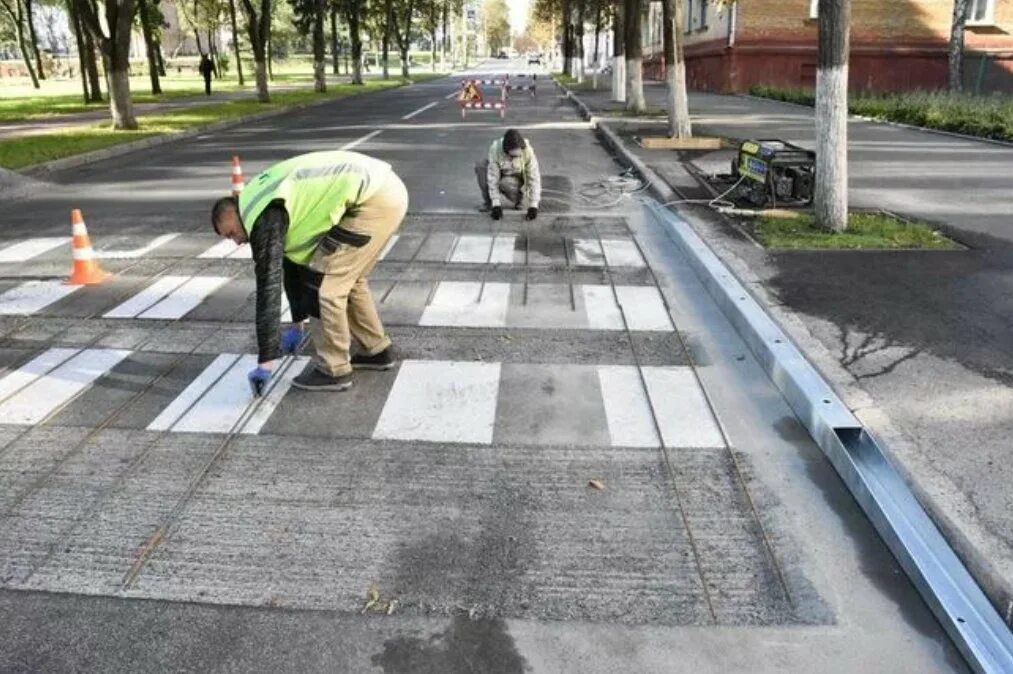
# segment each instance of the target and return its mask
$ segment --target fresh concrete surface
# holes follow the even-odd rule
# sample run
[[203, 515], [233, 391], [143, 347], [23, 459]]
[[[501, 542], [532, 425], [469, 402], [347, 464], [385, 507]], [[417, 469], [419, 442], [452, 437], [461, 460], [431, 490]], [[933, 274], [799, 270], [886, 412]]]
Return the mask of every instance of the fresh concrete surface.
[[[128, 281], [36, 315], [0, 318], [2, 377], [47, 348], [128, 348], [126, 361], [40, 425], [0, 427], [0, 619], [0, 669], [155, 671], [165, 664], [202, 671], [558, 672], [671, 671], [675, 662], [697, 671], [965, 672], [955, 650], [779, 394], [662, 232], [631, 198], [602, 213], [577, 196], [581, 186], [615, 174], [616, 166], [564, 101], [544, 90], [537, 99], [518, 98], [508, 117], [531, 138], [560, 201], [531, 224], [512, 211], [499, 226], [477, 212], [472, 162], [505, 127], [497, 117], [475, 116], [462, 124], [451, 102], [427, 109], [407, 123], [390, 121], [451, 93], [449, 82], [434, 82], [313, 110], [169, 148], [154, 163], [145, 155], [69, 172], [48, 192], [0, 210], [9, 240], [62, 234], [68, 204], [84, 207], [97, 243], [104, 229], [127, 238], [182, 233], [140, 260], [113, 260]], [[402, 307], [390, 315], [392, 336], [408, 363], [393, 372], [359, 374], [350, 393], [287, 392], [257, 436], [150, 431], [146, 426], [222, 353], [251, 353], [249, 260], [196, 257], [214, 243], [206, 234], [207, 204], [227, 187], [228, 157], [239, 151], [248, 172], [295, 152], [351, 142], [380, 128], [360, 149], [392, 161], [410, 189], [412, 214], [401, 235], [444, 236], [379, 263], [375, 291]], [[499, 327], [419, 326], [419, 318], [440, 282], [510, 284], [508, 305], [562, 316], [581, 307], [584, 287], [630, 287], [664, 299], [667, 327], [633, 332], [554, 323]], [[159, 276], [212, 272], [230, 277], [220, 305], [215, 293], [180, 320], [109, 319], [101, 316]], [[602, 368], [642, 366], [652, 407], [675, 410], [657, 423], [664, 448], [611, 432], [608, 421], [622, 418], [601, 390]], [[428, 393], [446, 424], [407, 423], [418, 405], [390, 417], [407, 439], [376, 438], [375, 429], [400, 375], [418, 368], [437, 368], [438, 377], [406, 380], [406, 400]], [[510, 264], [449, 263], [455, 238], [501, 231], [527, 242]], [[571, 240], [600, 237], [635, 242], [648, 267], [576, 266]], [[465, 380], [448, 376], [447, 362], [498, 375], [495, 389], [480, 375], [481, 410], [449, 420]], [[65, 273], [65, 262], [47, 254], [11, 265], [17, 280]], [[362, 611], [371, 585], [396, 606], [392, 616]], [[635, 318], [641, 306], [617, 295]], [[692, 408], [684, 424], [667, 425]]]

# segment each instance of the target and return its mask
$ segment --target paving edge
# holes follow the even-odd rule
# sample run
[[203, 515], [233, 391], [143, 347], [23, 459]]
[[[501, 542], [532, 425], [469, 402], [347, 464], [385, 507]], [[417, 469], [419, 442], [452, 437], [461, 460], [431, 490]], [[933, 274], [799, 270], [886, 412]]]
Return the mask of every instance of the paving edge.
[[[1008, 546], [973, 519], [977, 510], [952, 480], [929, 462], [916, 443], [896, 425], [874, 399], [811, 332], [799, 316], [779, 303], [760, 278], [745, 261], [725, 244], [725, 235], [708, 229], [701, 220], [688, 213], [679, 213], [682, 217], [747, 290], [779, 328], [784, 332], [829, 386], [877, 441], [884, 454], [917, 498], [1006, 624], [1013, 628], [1013, 565]], [[594, 115], [588, 106], [557, 80], [552, 78], [613, 153], [631, 167], [647, 182], [649, 192], [663, 204], [677, 199], [681, 196], [630, 150], [602, 118]], [[998, 563], [1005, 556], [1005, 563]]]
[[335, 96], [316, 101], [300, 103], [208, 124], [183, 131], [158, 135], [153, 137], [115, 145], [111, 147], [32, 165], [16, 171], [23, 175], [35, 178], [42, 178], [55, 172], [71, 169], [153, 147], [184, 140], [208, 133], [226, 130], [244, 124], [268, 119], [301, 110], [316, 107], [346, 99], [410, 86], [415, 82], [411, 82], [375, 92], [365, 92], [348, 96]]

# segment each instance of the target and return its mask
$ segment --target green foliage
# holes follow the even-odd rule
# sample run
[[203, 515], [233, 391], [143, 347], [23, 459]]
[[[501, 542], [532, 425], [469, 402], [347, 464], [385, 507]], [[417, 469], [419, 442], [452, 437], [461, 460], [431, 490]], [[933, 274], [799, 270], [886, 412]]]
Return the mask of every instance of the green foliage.
[[780, 249], [952, 249], [956, 246], [947, 238], [927, 224], [906, 222], [889, 215], [880, 213], [852, 213], [849, 217], [847, 230], [838, 234], [816, 226], [814, 217], [809, 214], [801, 214], [796, 217], [762, 216], [755, 225], [753, 234], [765, 247]]
[[509, 10], [505, 0], [484, 0], [481, 7], [482, 21], [485, 27], [486, 41], [493, 54], [510, 46], [511, 40], [509, 18]]
[[[1013, 97], [1000, 95], [988, 96], [976, 96], [968, 94], [957, 94], [941, 92], [877, 93], [852, 93], [849, 97], [849, 111], [854, 114], [882, 120], [1000, 140], [1013, 141]], [[783, 88], [768, 86], [755, 86], [750, 91], [752, 95], [810, 106], [815, 106], [815, 93], [811, 90]]]

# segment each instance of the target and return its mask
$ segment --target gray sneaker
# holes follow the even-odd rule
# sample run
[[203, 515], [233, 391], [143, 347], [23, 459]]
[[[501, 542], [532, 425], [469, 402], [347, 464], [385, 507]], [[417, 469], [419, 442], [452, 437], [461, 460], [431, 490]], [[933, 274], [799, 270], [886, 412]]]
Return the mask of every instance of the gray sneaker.
[[310, 391], [343, 391], [349, 389], [352, 385], [352, 374], [350, 373], [335, 377], [312, 367], [294, 378], [291, 385], [299, 389]]

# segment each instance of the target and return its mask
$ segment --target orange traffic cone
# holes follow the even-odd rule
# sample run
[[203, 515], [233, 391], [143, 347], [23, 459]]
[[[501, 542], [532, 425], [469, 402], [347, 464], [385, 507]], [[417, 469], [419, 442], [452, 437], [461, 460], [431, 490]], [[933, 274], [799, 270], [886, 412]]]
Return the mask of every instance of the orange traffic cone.
[[73, 262], [72, 273], [65, 283], [72, 285], [88, 285], [101, 283], [112, 275], [103, 271], [98, 263], [80, 210], [75, 208], [71, 213], [72, 229], [72, 248]]
[[238, 156], [233, 156], [232, 161], [232, 174], [231, 178], [232, 188], [232, 196], [238, 198], [244, 187], [244, 179], [240, 161]]

